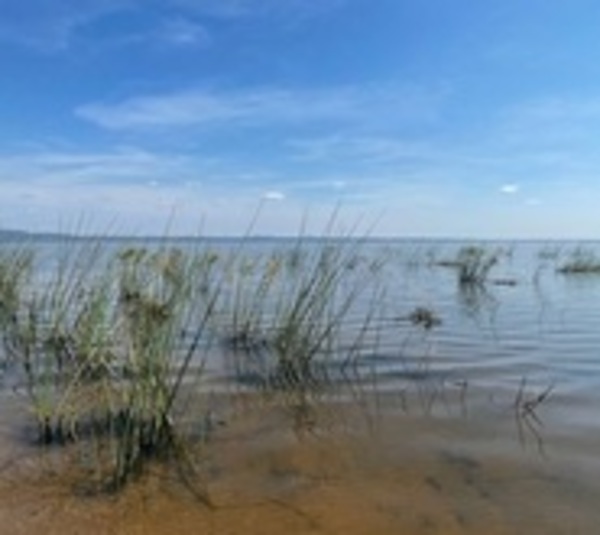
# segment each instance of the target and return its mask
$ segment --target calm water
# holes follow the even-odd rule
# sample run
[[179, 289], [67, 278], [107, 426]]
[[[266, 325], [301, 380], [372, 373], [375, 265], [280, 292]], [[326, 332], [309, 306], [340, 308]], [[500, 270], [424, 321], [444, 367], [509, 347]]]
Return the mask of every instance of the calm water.
[[[386, 258], [379, 274], [386, 289], [376, 301], [378, 311], [363, 350], [357, 352], [349, 370], [338, 376], [332, 371], [330, 392], [309, 403], [311, 425], [298, 434], [296, 404], [281, 408], [267, 402], [240, 378], [234, 355], [218, 348], [208, 353], [205, 390], [219, 419], [227, 423], [215, 434], [207, 475], [209, 490], [221, 507], [209, 514], [167, 483], [145, 483], [113, 501], [82, 499], [67, 492], [35, 450], [19, 441], [24, 405], [12, 392], [9, 376], [5, 381], [2, 423], [4, 478], [0, 511], [0, 525], [12, 526], [5, 533], [199, 533], [279, 533], [285, 529], [294, 533], [596, 533], [600, 527], [600, 455], [600, 328], [600, 275], [564, 275], [556, 272], [578, 245], [600, 253], [600, 243], [483, 243], [485, 248], [505, 251], [489, 276], [512, 284], [487, 284], [481, 288], [460, 288], [455, 270], [438, 264], [454, 258], [462, 242], [372, 241], [361, 248], [363, 259]], [[431, 310], [442, 322], [427, 330], [408, 319], [417, 306]], [[245, 244], [250, 256], [287, 248], [287, 242], [264, 240]], [[351, 344], [364, 316], [359, 309], [344, 325], [345, 339]], [[47, 270], [52, 268], [56, 243], [38, 244]], [[236, 243], [211, 241], [209, 247], [229, 251]], [[362, 297], [365, 307], [373, 307], [372, 293]]]

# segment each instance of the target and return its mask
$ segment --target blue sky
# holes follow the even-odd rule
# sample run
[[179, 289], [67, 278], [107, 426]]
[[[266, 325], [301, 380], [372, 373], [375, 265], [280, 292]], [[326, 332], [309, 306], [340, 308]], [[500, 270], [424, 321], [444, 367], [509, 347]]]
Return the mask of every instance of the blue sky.
[[169, 225], [172, 233], [240, 234], [247, 228], [255, 211], [261, 209], [256, 231], [267, 234], [296, 234], [307, 217], [309, 232], [321, 232], [336, 206], [340, 206], [339, 226], [375, 225], [373, 233], [388, 236], [527, 237], [599, 237], [600, 225], [600, 3], [581, 0], [469, 0], [0, 0], [0, 227], [55, 231], [81, 222], [113, 232], [158, 233]]

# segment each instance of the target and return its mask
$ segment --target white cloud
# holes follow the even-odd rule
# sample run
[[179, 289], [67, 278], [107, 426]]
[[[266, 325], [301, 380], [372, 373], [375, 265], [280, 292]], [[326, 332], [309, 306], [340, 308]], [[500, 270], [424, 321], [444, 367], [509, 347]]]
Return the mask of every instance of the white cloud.
[[500, 192], [501, 192], [508, 195], [513, 195], [519, 192], [520, 188], [518, 184], [511, 183], [509, 184], [505, 184], [500, 188]]
[[262, 196], [263, 199], [273, 201], [281, 201], [285, 199], [285, 194], [279, 191], [266, 191]]

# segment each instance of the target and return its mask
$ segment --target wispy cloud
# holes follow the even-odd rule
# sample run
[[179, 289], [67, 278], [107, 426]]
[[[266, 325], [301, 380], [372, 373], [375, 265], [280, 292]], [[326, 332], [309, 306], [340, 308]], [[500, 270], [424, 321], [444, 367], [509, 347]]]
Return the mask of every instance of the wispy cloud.
[[[44, 150], [11, 155], [0, 155], [0, 227], [21, 227], [39, 230], [56, 230], [59, 224], [76, 223], [83, 216], [98, 229], [109, 228], [120, 233], [162, 233], [173, 212], [176, 220], [170, 231], [181, 234], [197, 232], [204, 220], [203, 231], [209, 234], [243, 234], [258, 208], [262, 206], [256, 232], [295, 235], [299, 230], [305, 214], [309, 213], [310, 225], [306, 232], [321, 233], [336, 204], [342, 202], [343, 223], [352, 224], [362, 220], [378, 221], [374, 233], [388, 235], [523, 236], [524, 229], [531, 229], [530, 236], [566, 236], [575, 234], [584, 222], [591, 228], [600, 223], [594, 195], [596, 188], [591, 182], [585, 187], [566, 182], [552, 189], [545, 190], [542, 197], [528, 197], [520, 203], [498, 203], [489, 192], [487, 198], [473, 192], [474, 182], [459, 184], [427, 169], [413, 176], [400, 176], [391, 169], [384, 173], [346, 174], [316, 173], [290, 180], [284, 174], [229, 170], [225, 167], [216, 170], [212, 162], [207, 167], [214, 175], [204, 172], [202, 159], [176, 154], [155, 153], [133, 148], [121, 148], [110, 151], [90, 153]], [[577, 207], [577, 215], [567, 221], [562, 216], [566, 205]], [[487, 221], [475, 230], [473, 220]]]
[[177, 127], [225, 123], [238, 123], [254, 125], [288, 122], [304, 123], [308, 121], [346, 120], [381, 121], [389, 122], [390, 118], [402, 119], [406, 121], [433, 121], [436, 116], [438, 95], [430, 93], [421, 93], [414, 88], [364, 87], [344, 87], [316, 90], [252, 89], [224, 92], [205, 90], [191, 90], [151, 96], [138, 96], [114, 103], [92, 103], [79, 106], [74, 112], [80, 117], [107, 129], [136, 129], [152, 127]]
[[593, 146], [596, 153], [594, 140], [600, 132], [600, 99], [594, 96], [568, 95], [544, 97], [509, 106], [498, 115], [495, 133], [497, 139], [495, 141], [512, 150], [522, 149], [524, 153], [528, 153], [539, 161], [544, 160], [548, 163], [555, 166], [566, 159], [573, 159], [574, 154], [589, 150]]
[[57, 222], [74, 222], [83, 216], [101, 227], [113, 221], [120, 225], [119, 232], [162, 232], [173, 210], [182, 215], [180, 222], [188, 233], [196, 227], [204, 214], [212, 214], [219, 209], [230, 215], [236, 208], [245, 198], [257, 204], [261, 196], [255, 192], [241, 192], [237, 201], [227, 204], [219, 201], [230, 196], [227, 187], [220, 187], [221, 179], [213, 180], [203, 172], [203, 160], [172, 154], [159, 154], [133, 148], [124, 148], [105, 152], [75, 152], [40, 150], [0, 156], [0, 186], [2, 190], [0, 201], [0, 227], [24, 227], [37, 230], [54, 230]]
[[256, 17], [277, 15], [294, 18], [312, 16], [335, 9], [346, 4], [348, 0], [320, 0], [316, 2], [308, 2], [304, 0], [186, 0], [170, 0], [171, 4], [214, 17], [225, 18]]
[[16, 43], [33, 48], [41, 52], [51, 53], [66, 49], [69, 45], [74, 33], [93, 22], [114, 12], [129, 8], [132, 4], [132, 0], [54, 0], [50, 2], [36, 2], [35, 5], [17, 0], [3, 0], [1, 5], [2, 13], [0, 20], [0, 41]]
[[1, 0], [0, 7], [2, 14], [0, 18], [0, 40], [25, 46], [43, 53], [56, 53], [69, 49], [77, 35], [80, 39], [87, 28], [108, 15], [125, 14], [132, 18], [144, 19], [146, 23], [154, 17], [165, 20], [163, 27], [150, 31], [133, 30], [129, 33], [111, 36], [111, 43], [123, 45], [145, 41], [151, 35], [177, 46], [205, 45], [210, 41], [205, 26], [199, 22], [199, 18], [220, 18], [277, 17], [281, 20], [298, 22], [314, 15], [334, 9], [343, 4], [348, 0], [322, 0], [318, 2], [307, 2], [300, 0], [168, 0], [161, 2], [138, 0], [53, 0], [49, 2], [25, 2], [17, 0]]
[[[561, 188], [568, 182], [576, 189], [597, 182], [597, 176], [600, 169], [600, 158], [595, 141], [600, 134], [600, 98], [577, 95], [551, 96], [506, 105], [490, 118], [485, 132], [479, 132], [476, 138], [467, 139], [469, 146], [456, 148], [456, 153], [466, 149], [482, 158], [488, 158], [488, 164], [479, 168], [481, 180], [492, 179], [502, 186], [494, 186], [505, 194], [514, 194], [523, 189], [534, 196], [541, 188], [545, 192], [554, 188]], [[510, 182], [502, 184], [508, 177]]]
[[58, 222], [76, 222], [83, 214], [100, 227], [116, 222], [118, 232], [132, 232], [161, 233], [173, 210], [178, 217], [174, 232], [187, 233], [196, 231], [201, 220], [206, 220], [206, 232], [236, 234], [243, 233], [257, 207], [264, 202], [257, 233], [296, 234], [307, 210], [311, 220], [311, 232], [320, 233], [337, 202], [343, 201], [345, 218], [354, 223], [363, 216], [374, 217], [390, 207], [418, 220], [447, 196], [438, 188], [432, 192], [429, 185], [398, 183], [390, 188], [389, 177], [320, 175], [290, 179], [283, 173], [228, 169], [225, 164], [218, 170], [211, 161], [203, 170], [203, 159], [174, 154], [160, 154], [133, 148], [121, 148], [110, 151], [89, 153], [46, 150], [39, 150], [10, 155], [0, 155], [0, 226], [53, 230]]
[[458, 137], [456, 127], [444, 123], [443, 118], [433, 123], [437, 136], [431, 136], [432, 129], [409, 129], [407, 133], [381, 130], [366, 134], [346, 128], [325, 135], [295, 136], [285, 143], [291, 158], [303, 164], [326, 165], [342, 170], [358, 169], [362, 171], [389, 172], [395, 169], [400, 178], [416, 172], [426, 180], [471, 182], [473, 190], [484, 196], [495, 190], [514, 195], [524, 189], [535, 195], [539, 189], [531, 186], [542, 184], [552, 187], [566, 181], [576, 184], [589, 184], [597, 181], [600, 159], [595, 142], [600, 134], [600, 100], [593, 97], [564, 97], [544, 98], [507, 106], [491, 116], [484, 131], [464, 132]]
[[[117, 234], [162, 234], [173, 217], [168, 231], [177, 234], [193, 234], [200, 231], [212, 235], [243, 235], [259, 209], [259, 217], [254, 228], [258, 234], [297, 234], [307, 211], [311, 220], [306, 232], [321, 233], [335, 206], [332, 200], [321, 201], [314, 199], [310, 202], [298, 197], [289, 197], [278, 190], [264, 190], [258, 185], [245, 188], [234, 187], [230, 184], [194, 182], [183, 182], [155, 179], [142, 182], [120, 181], [85, 180], [75, 181], [70, 177], [60, 177], [53, 173], [46, 175], [41, 172], [31, 180], [9, 179], [0, 173], [2, 196], [0, 200], [0, 228], [22, 228], [39, 231], [78, 230], [77, 225], [84, 217], [87, 231], [100, 232], [108, 231]], [[356, 208], [349, 207], [340, 219], [354, 221], [359, 217]]]
[[129, 182], [137, 180], [147, 181], [167, 177], [177, 177], [184, 178], [190, 171], [190, 162], [186, 156], [170, 154], [161, 155], [134, 148], [122, 148], [105, 152], [71, 152], [44, 150], [0, 156], [0, 181], [17, 180], [25, 183], [38, 184], [52, 180], [59, 180], [72, 184], [83, 182], [104, 181], [110, 183], [125, 181]]
[[168, 19], [164, 21], [162, 27], [157, 33], [158, 37], [167, 43], [183, 47], [205, 47], [209, 45], [211, 41], [210, 34], [204, 25], [187, 18], [178, 15], [177, 17]]
[[[167, 3], [162, 6], [137, 0], [56, 0], [46, 3], [37, 3], [34, 10], [28, 3], [5, 0], [1, 4], [3, 9], [0, 21], [0, 40], [28, 47], [43, 53], [52, 53], [63, 52], [71, 48], [74, 42], [84, 45], [87, 41], [87, 32], [91, 31], [89, 38], [94, 52], [109, 50], [130, 45], [169, 45], [179, 47], [206, 47], [211, 41], [210, 35], [205, 25], [198, 20], [198, 15], [190, 9], [178, 9], [175, 3]], [[93, 31], [94, 25], [109, 16], [120, 17], [123, 24], [112, 27], [101, 37]]]
[[131, 19], [140, 18], [136, 23], [132, 22], [131, 27], [125, 30], [118, 30], [108, 36], [104, 36], [93, 40], [93, 47], [87, 48], [91, 55], [112, 54], [120, 53], [129, 49], [139, 51], [143, 48], [145, 52], [152, 52], [170, 50], [175, 53], [180, 53], [183, 49], [194, 50], [208, 48], [212, 43], [212, 36], [206, 26], [195, 19], [178, 13], [172, 14], [158, 14], [154, 17], [146, 19], [137, 12], [133, 11], [129, 14]]
[[413, 159], [429, 159], [440, 155], [439, 150], [432, 149], [429, 144], [412, 139], [396, 136], [358, 136], [346, 133], [342, 135], [338, 133], [330, 136], [288, 140], [287, 145], [294, 153], [296, 158], [301, 161], [314, 162], [334, 161], [341, 162], [347, 160], [355, 162], [359, 161], [371, 163], [382, 163]]

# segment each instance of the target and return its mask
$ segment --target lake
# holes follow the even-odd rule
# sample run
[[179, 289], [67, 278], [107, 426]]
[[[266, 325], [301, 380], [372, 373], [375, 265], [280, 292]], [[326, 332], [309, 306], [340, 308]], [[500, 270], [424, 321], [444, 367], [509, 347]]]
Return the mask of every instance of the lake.
[[[0, 521], [7, 533], [299, 533], [532, 534], [595, 533], [600, 523], [600, 421], [596, 415], [600, 404], [600, 275], [596, 273], [563, 273], [559, 269], [581, 258], [591, 262], [600, 251], [600, 243], [367, 240], [343, 258], [345, 274], [331, 294], [332, 308], [322, 308], [317, 297], [304, 312], [330, 324], [334, 336], [307, 321], [302, 326], [314, 341], [321, 335], [328, 340], [310, 352], [310, 376], [293, 375], [294, 384], [282, 384], [272, 355], [292, 339], [286, 350], [305, 351], [309, 340], [271, 336], [282, 317], [303, 307], [287, 305], [286, 296], [294, 291], [299, 303], [304, 288], [293, 277], [320, 268], [318, 252], [339, 242], [254, 239], [216, 240], [176, 240], [168, 244], [185, 252], [209, 250], [221, 260], [235, 253], [235, 269], [223, 280], [217, 305], [183, 381], [182, 398], [200, 400], [201, 410], [189, 410], [180, 422], [195, 440], [194, 455], [202, 488], [210, 499], [210, 508], [183, 484], [177, 468], [157, 461], [118, 493], [93, 493], [79, 483], [81, 475], [96, 469], [89, 450], [72, 443], [39, 445], [32, 439], [34, 426], [26, 379], [17, 362], [6, 362], [2, 378]], [[80, 247], [85, 242], [29, 241], [41, 260], [26, 294], [32, 296], [53, 282], [62, 251]], [[483, 281], [460, 283], [457, 262], [466, 246], [475, 246], [495, 259]], [[94, 262], [78, 267], [100, 273], [113, 253], [134, 246], [160, 250], [161, 243], [110, 240]], [[258, 293], [273, 259], [290, 263], [284, 279]], [[331, 286], [314, 283], [315, 292], [329, 292]], [[195, 334], [182, 331], [183, 348]], [[0, 251], [13, 251], [14, 243], [1, 243]], [[346, 308], [344, 298], [351, 293], [353, 298]], [[136, 377], [119, 380], [134, 385]], [[241, 335], [240, 325], [253, 327]]]

